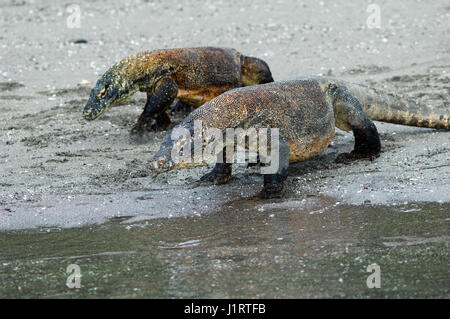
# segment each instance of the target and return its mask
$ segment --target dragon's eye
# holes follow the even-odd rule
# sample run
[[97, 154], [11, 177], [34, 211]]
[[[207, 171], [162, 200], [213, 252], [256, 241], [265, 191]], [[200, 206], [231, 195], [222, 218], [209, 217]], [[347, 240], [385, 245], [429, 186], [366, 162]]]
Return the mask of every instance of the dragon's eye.
[[106, 88], [104, 88], [98, 93], [97, 97], [102, 98], [104, 97], [106, 92]]

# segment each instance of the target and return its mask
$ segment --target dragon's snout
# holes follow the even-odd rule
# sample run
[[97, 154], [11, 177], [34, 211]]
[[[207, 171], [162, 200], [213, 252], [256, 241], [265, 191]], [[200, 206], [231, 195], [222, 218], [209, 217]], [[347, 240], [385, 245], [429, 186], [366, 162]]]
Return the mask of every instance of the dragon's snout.
[[107, 104], [101, 101], [98, 101], [94, 98], [90, 98], [83, 110], [83, 114], [82, 112], [83, 117], [87, 120], [93, 120], [95, 119], [105, 112], [108, 107]]
[[165, 158], [161, 158], [153, 160], [152, 164], [152, 168], [156, 170], [157, 170], [163, 167], [166, 161]]
[[157, 171], [162, 172], [170, 170], [174, 165], [172, 162], [172, 161], [166, 159], [166, 157], [160, 156], [162, 157], [157, 157], [152, 160], [151, 163], [151, 168]]
[[92, 113], [92, 109], [87, 107], [83, 110], [83, 117], [87, 120], [93, 120]]

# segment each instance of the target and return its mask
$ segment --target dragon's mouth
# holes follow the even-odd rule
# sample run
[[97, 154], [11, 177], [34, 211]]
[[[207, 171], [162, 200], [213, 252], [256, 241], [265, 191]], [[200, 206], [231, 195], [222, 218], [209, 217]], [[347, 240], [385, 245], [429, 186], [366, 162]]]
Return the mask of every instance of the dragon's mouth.
[[154, 159], [150, 164], [152, 169], [158, 172], [165, 172], [169, 170], [170, 170], [171, 166], [172, 166], [170, 162], [166, 162], [166, 160], [162, 158], [158, 158], [160, 159]]
[[93, 108], [89, 108], [84, 110], [83, 113], [83, 117], [87, 120], [94, 120], [100, 116], [108, 110], [111, 106], [112, 105], [108, 105], [108, 106]]
[[92, 120], [96, 118], [93, 117], [92, 110], [93, 109], [88, 109], [90, 110], [84, 110], [83, 113], [83, 117], [87, 120]]

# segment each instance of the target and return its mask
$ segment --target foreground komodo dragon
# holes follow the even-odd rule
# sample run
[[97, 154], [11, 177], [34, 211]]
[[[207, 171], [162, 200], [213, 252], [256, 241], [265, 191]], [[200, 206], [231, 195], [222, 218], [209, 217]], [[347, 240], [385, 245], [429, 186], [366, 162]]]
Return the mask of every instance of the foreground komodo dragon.
[[[276, 82], [231, 90], [213, 99], [191, 113], [178, 125], [173, 129], [186, 129], [193, 135], [194, 121], [201, 120], [203, 130], [213, 127], [225, 132], [226, 128], [279, 128], [279, 169], [273, 174], [264, 174], [264, 187], [259, 196], [263, 198], [281, 197], [284, 181], [287, 176], [288, 163], [307, 160], [318, 155], [327, 148], [334, 136], [335, 126], [346, 131], [352, 130], [355, 138], [354, 150], [350, 153], [340, 154], [337, 160], [343, 162], [360, 159], [373, 159], [380, 154], [380, 140], [376, 127], [371, 119], [386, 122], [450, 130], [449, 112], [438, 113], [433, 108], [395, 97], [364, 86], [324, 77], [311, 76], [289, 81]], [[172, 160], [172, 149], [185, 145], [189, 137], [183, 136], [173, 141], [170, 132], [164, 139], [160, 148], [152, 159], [151, 167], [160, 172], [177, 168], [198, 166], [205, 164], [187, 160], [176, 163]], [[224, 147], [213, 170], [199, 180], [208, 181], [218, 184], [226, 183], [231, 176], [232, 168], [230, 161], [223, 161], [223, 156], [227, 156]]]
[[228, 90], [240, 87], [273, 82], [272, 76], [268, 65], [263, 61], [257, 58], [245, 56], [233, 49], [206, 47], [186, 48], [159, 50], [140, 53], [133, 55], [122, 60], [110, 68], [97, 82], [83, 111], [83, 116], [89, 120], [95, 119], [106, 111], [109, 107], [126, 102], [136, 91], [147, 92], [147, 101], [143, 112], [130, 132], [141, 136], [145, 131], [166, 129], [170, 122], [168, 111], [169, 107], [175, 98], [190, 106], [197, 107]]

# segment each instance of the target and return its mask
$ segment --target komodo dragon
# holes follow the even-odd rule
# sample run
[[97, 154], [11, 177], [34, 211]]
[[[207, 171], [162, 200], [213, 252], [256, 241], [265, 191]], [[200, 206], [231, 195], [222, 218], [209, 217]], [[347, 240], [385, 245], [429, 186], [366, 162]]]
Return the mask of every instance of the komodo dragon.
[[[327, 148], [334, 136], [335, 126], [346, 131], [352, 130], [355, 138], [354, 149], [351, 153], [340, 154], [336, 160], [343, 162], [361, 159], [368, 159], [372, 160], [380, 154], [380, 140], [376, 127], [371, 119], [381, 121], [408, 125], [450, 130], [449, 112], [438, 112], [432, 108], [371, 89], [365, 86], [325, 77], [311, 76], [289, 81], [276, 82], [231, 90], [213, 99], [191, 113], [171, 131], [185, 129], [193, 136], [194, 121], [202, 120], [202, 130], [214, 127], [224, 132], [228, 128], [279, 128], [278, 170], [272, 174], [264, 174], [264, 186], [259, 196], [263, 198], [277, 198], [282, 196], [283, 183], [286, 178], [289, 163], [303, 161], [318, 155]], [[200, 166], [206, 163], [193, 161], [192, 157], [177, 163], [172, 160], [172, 150], [186, 144], [190, 137], [182, 136], [176, 139], [170, 133], [165, 136], [160, 148], [153, 157], [151, 165], [158, 173], [177, 168]], [[232, 161], [223, 161], [224, 157], [229, 158], [225, 148], [218, 155], [216, 164], [213, 170], [202, 177], [199, 181], [209, 181], [218, 184], [226, 183], [231, 176], [232, 168]], [[211, 141], [203, 140], [203, 146]]]
[[140, 53], [133, 55], [122, 60], [110, 68], [97, 82], [83, 111], [84, 118], [93, 121], [113, 105], [124, 104], [136, 91], [147, 92], [147, 101], [143, 112], [131, 131], [132, 134], [141, 135], [146, 131], [166, 129], [170, 123], [168, 109], [175, 98], [190, 106], [197, 107], [228, 90], [240, 87], [273, 82], [272, 76], [268, 65], [263, 61], [257, 58], [245, 56], [233, 49], [208, 47], [186, 48], [159, 50]]

